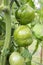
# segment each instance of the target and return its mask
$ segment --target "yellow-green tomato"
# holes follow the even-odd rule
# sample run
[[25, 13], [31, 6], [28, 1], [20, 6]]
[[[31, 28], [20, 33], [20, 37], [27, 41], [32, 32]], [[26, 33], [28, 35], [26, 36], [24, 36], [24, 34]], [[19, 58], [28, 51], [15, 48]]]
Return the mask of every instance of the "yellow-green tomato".
[[10, 56], [9, 61], [10, 65], [25, 65], [24, 58], [17, 52], [13, 52]]
[[22, 47], [27, 46], [31, 44], [33, 40], [32, 37], [32, 33], [29, 27], [25, 25], [22, 25], [18, 27], [14, 32], [14, 39], [17, 45]]

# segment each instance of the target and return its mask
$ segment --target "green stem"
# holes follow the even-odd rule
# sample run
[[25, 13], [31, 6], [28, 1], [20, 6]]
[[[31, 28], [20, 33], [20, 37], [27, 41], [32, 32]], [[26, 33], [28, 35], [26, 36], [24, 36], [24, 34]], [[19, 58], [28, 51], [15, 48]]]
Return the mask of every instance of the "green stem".
[[[3, 10], [6, 11], [4, 13], [4, 17], [6, 24], [6, 30], [5, 41], [1, 54], [1, 58], [0, 65], [5, 65], [6, 63], [7, 54], [9, 49], [10, 42], [11, 30], [11, 19], [10, 14], [10, 10], [9, 11], [7, 10], [8, 11]], [[9, 6], [9, 0], [2, 0], [2, 4], [6, 7], [8, 7], [10, 9]]]
[[7, 55], [6, 55], [8, 51], [10, 42], [11, 30], [11, 18], [9, 13], [5, 13], [5, 17], [4, 15], [5, 19], [6, 25], [6, 31], [5, 42], [4, 46], [2, 50], [1, 57], [1, 65], [5, 65], [6, 61], [6, 59]]
[[8, 0], [2, 0], [2, 4], [5, 4], [3, 5], [8, 6], [10, 1]]
[[11, 8], [12, 8], [12, 4], [15, 2], [18, 8], [19, 7], [20, 7], [21, 4], [17, 1], [19, 0], [11, 0], [10, 7]]
[[14, 0], [18, 7], [20, 7], [20, 3], [16, 0]]

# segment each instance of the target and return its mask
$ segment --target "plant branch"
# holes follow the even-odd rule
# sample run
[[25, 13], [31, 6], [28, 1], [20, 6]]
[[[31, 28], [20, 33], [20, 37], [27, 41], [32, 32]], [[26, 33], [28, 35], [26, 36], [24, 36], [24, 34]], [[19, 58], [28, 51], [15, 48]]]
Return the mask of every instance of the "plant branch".
[[16, 0], [11, 0], [10, 7], [11, 8], [13, 3], [15, 2], [18, 7], [20, 7], [20, 5], [18, 1]]
[[4, 17], [6, 24], [6, 30], [5, 41], [1, 54], [1, 58], [0, 65], [5, 65], [6, 64], [6, 60], [9, 49], [10, 42], [11, 30], [11, 20], [10, 9], [9, 4], [9, 0], [4, 0], [1, 2], [5, 5], [4, 6], [9, 8], [9, 10], [7, 9], [5, 9], [3, 7], [2, 11], [4, 9]]
[[9, 50], [10, 39], [11, 33], [11, 21], [10, 14], [6, 13], [5, 12], [5, 16], [3, 17], [5, 17], [6, 25], [6, 33], [4, 46], [2, 50], [1, 57], [1, 65], [5, 65], [7, 54], [7, 53]]

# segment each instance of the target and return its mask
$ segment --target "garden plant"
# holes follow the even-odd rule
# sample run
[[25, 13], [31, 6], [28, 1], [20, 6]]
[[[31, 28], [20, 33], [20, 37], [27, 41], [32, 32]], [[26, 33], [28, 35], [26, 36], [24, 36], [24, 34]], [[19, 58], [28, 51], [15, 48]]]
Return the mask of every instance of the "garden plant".
[[[0, 0], [0, 65], [32, 65], [32, 61], [33, 63], [32, 58], [33, 56], [36, 52], [40, 44], [41, 44], [41, 52], [40, 59], [40, 63], [35, 62], [35, 64], [33, 65], [43, 65], [43, 57], [42, 59], [43, 55], [43, 0], [4, 0]], [[31, 46], [34, 41], [34, 39], [38, 41], [37, 42], [33, 51], [32, 50], [32, 54], [28, 48], [30, 47], [28, 46]], [[37, 3], [35, 2], [37, 1]]]

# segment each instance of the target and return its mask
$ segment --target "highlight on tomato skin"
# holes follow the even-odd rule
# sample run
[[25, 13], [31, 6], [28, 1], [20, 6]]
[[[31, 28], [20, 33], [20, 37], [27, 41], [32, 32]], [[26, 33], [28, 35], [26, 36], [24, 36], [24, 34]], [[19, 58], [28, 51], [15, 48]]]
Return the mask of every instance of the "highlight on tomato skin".
[[14, 29], [14, 33], [13, 37], [14, 35], [14, 40], [18, 46], [23, 47], [31, 45], [33, 40], [32, 37], [32, 32], [28, 26], [23, 25], [19, 26], [15, 31]]
[[10, 65], [25, 65], [25, 63], [24, 58], [19, 54], [21, 53], [15, 52], [14, 52], [10, 55], [9, 60]]

